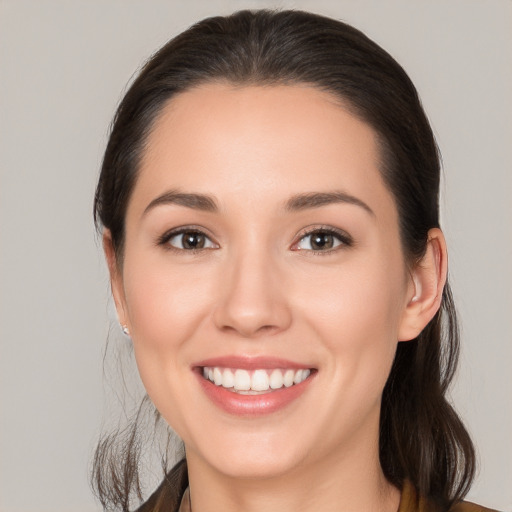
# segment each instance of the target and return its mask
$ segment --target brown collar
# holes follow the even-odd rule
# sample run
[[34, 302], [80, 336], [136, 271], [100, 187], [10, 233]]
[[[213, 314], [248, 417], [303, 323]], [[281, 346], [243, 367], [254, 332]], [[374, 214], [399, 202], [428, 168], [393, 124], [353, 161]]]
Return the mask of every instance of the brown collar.
[[427, 501], [423, 497], [419, 497], [417, 492], [415, 488], [410, 481], [406, 480], [405, 479], [401, 493], [401, 497], [399, 507], [397, 512], [429, 512], [432, 510], [429, 506]]
[[[426, 501], [418, 496], [414, 487], [409, 481], [405, 481], [401, 494], [400, 504], [397, 512], [430, 512]], [[189, 487], [187, 487], [183, 496], [181, 502], [178, 512], [192, 512], [190, 498]]]

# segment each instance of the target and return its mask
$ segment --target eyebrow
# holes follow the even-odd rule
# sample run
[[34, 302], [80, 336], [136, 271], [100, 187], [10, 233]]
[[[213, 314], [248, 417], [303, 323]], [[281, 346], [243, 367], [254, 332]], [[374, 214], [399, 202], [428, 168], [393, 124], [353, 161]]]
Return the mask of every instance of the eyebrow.
[[285, 205], [285, 210], [290, 211], [297, 211], [320, 207], [332, 204], [341, 203], [346, 203], [358, 206], [365, 210], [366, 212], [375, 217], [374, 211], [364, 202], [358, 198], [342, 191], [336, 191], [332, 192], [315, 192], [295, 195], [288, 200]]
[[[360, 207], [373, 216], [376, 216], [372, 209], [364, 202], [358, 198], [342, 191], [335, 191], [331, 192], [314, 192], [299, 194], [293, 196], [285, 202], [285, 211], [291, 212], [317, 208], [331, 204], [344, 203], [355, 205]], [[209, 212], [217, 212], [219, 209], [216, 201], [214, 197], [208, 195], [195, 193], [186, 193], [175, 190], [170, 190], [152, 200], [144, 210], [143, 215], [155, 207], [162, 205], [174, 204], [193, 209]]]
[[192, 193], [185, 193], [174, 190], [170, 190], [152, 200], [145, 209], [143, 215], [155, 207], [162, 205], [175, 204], [190, 208], [210, 212], [214, 212], [218, 211], [218, 207], [214, 198], [208, 195]]

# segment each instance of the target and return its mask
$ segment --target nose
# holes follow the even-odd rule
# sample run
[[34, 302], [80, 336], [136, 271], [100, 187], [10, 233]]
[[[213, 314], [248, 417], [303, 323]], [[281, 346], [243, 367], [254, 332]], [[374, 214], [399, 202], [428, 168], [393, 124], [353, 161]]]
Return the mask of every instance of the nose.
[[219, 299], [214, 310], [214, 321], [218, 329], [227, 332], [234, 332], [245, 338], [254, 338], [265, 334], [270, 335], [286, 330], [290, 325], [292, 316], [286, 296], [286, 288], [283, 282], [283, 272], [264, 249], [251, 251], [247, 250], [227, 260], [221, 277]]

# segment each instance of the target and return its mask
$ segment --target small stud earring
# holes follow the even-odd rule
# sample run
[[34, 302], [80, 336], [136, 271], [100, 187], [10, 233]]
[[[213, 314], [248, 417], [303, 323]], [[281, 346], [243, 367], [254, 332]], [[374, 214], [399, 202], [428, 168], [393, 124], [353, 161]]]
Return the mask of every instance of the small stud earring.
[[122, 327], [122, 331], [124, 335], [129, 336], [130, 336], [130, 333], [128, 327], [125, 325], [120, 326]]

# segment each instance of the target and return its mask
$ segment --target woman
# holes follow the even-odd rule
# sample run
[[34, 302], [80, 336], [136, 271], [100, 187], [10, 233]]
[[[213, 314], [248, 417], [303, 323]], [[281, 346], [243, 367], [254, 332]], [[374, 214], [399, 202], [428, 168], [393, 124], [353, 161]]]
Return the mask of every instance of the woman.
[[[446, 244], [438, 220], [439, 159], [436, 144], [415, 90], [405, 72], [389, 55], [360, 32], [338, 21], [302, 12], [243, 11], [228, 17], [207, 19], [172, 40], [150, 59], [123, 99], [115, 117], [96, 194], [95, 215], [101, 228], [118, 316], [124, 332], [132, 338], [137, 365], [148, 395], [158, 412], [184, 442], [186, 458], [166, 475], [161, 485], [140, 511], [278, 510], [486, 510], [460, 501], [471, 484], [475, 466], [474, 450], [466, 430], [444, 396], [455, 369], [458, 351], [458, 331], [447, 276]], [[128, 510], [132, 493], [139, 494], [136, 425], [121, 456], [111, 450], [111, 438], [98, 445], [93, 476], [103, 505]]]

